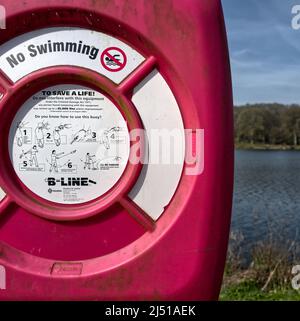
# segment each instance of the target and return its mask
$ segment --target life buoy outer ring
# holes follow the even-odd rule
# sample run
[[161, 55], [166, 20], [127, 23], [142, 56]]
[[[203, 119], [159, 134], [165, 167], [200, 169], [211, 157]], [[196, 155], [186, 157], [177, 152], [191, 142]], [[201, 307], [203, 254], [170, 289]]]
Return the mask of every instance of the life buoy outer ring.
[[[35, 30], [53, 27], [57, 28], [70, 27], [92, 30], [112, 36], [133, 48], [145, 58], [141, 67], [133, 72], [128, 79], [117, 85], [106, 77], [84, 68], [57, 65], [37, 70], [13, 83], [2, 69], [0, 75], [0, 122], [1, 134], [0, 185], [6, 194], [0, 205], [0, 265], [6, 270], [6, 291], [0, 291], [0, 299], [61, 300], [73, 299], [122, 300], [215, 300], [219, 296], [226, 255], [231, 215], [233, 180], [233, 117], [230, 69], [224, 21], [220, 1], [216, 0], [204, 1], [137, 1], [112, 1], [62, 1], [56, 0], [45, 2], [34, 0], [19, 3], [3, 0], [2, 4], [6, 11], [6, 29], [0, 31], [0, 49], [12, 39]], [[69, 222], [64, 214], [68, 208], [54, 205], [37, 197], [24, 187], [14, 172], [9, 156], [8, 136], [12, 118], [25, 100], [39, 90], [62, 83], [73, 83], [104, 91], [119, 105], [122, 113], [133, 115], [129, 127], [140, 128], [144, 126], [131, 99], [133, 90], [152, 70], [157, 70], [171, 90], [179, 107], [185, 129], [202, 129], [204, 133], [204, 146], [203, 155], [204, 167], [199, 175], [185, 175], [186, 164], [175, 192], [158, 221], [150, 220], [125, 196], [141, 173], [141, 166], [131, 166], [125, 174], [124, 181], [99, 202], [71, 206], [76, 219]], [[124, 57], [108, 50], [106, 70], [116, 68], [115, 74], [125, 67]], [[62, 222], [54, 219], [61, 213], [66, 220]], [[126, 212], [133, 214], [138, 222], [132, 219]], [[22, 139], [18, 136], [18, 144], [22, 144]], [[95, 215], [101, 209], [103, 214]]]

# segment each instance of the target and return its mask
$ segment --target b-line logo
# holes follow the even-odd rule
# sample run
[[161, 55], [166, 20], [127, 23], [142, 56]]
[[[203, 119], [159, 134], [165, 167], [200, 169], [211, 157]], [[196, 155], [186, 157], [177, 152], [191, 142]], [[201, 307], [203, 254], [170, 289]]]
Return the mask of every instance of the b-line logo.
[[55, 186], [59, 185], [63, 187], [67, 187], [84, 186], [90, 186], [91, 184], [95, 185], [98, 183], [86, 177], [71, 177], [67, 178], [61, 177], [63, 178], [58, 179], [51, 177], [45, 179], [46, 183], [48, 183], [48, 186]]

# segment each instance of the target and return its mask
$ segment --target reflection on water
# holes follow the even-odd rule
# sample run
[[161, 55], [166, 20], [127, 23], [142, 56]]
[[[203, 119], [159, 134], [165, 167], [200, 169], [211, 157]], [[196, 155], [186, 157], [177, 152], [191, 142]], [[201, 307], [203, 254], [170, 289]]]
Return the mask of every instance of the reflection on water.
[[[273, 237], [283, 241], [288, 239], [293, 241], [296, 237], [300, 241], [300, 152], [294, 151], [236, 151], [235, 170], [235, 187], [233, 211], [232, 226], [231, 231], [241, 231], [245, 239], [243, 241], [245, 253], [250, 249], [254, 242], [265, 239], [271, 233]], [[299, 227], [299, 234], [296, 233]]]

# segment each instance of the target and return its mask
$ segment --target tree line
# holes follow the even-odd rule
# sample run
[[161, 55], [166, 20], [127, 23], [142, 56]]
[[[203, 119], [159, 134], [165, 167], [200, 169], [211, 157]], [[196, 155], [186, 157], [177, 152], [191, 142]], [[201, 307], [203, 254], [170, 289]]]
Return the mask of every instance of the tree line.
[[300, 144], [300, 105], [263, 104], [251, 104], [253, 105], [238, 106], [234, 108], [235, 138], [236, 143], [261, 144], [284, 145], [296, 146]]

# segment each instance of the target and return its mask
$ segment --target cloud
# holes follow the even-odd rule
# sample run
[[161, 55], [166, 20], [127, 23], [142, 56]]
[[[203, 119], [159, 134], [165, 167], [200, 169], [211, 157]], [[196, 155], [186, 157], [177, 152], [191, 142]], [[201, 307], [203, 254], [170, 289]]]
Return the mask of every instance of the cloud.
[[223, 4], [227, 28], [231, 60], [235, 104], [263, 102], [300, 103], [300, 61], [299, 57], [300, 49], [300, 31], [296, 31], [291, 28], [291, 9], [295, 1], [285, 0], [286, 1], [272, 0], [249, 0], [245, 1], [235, 0], [223, 0]]

